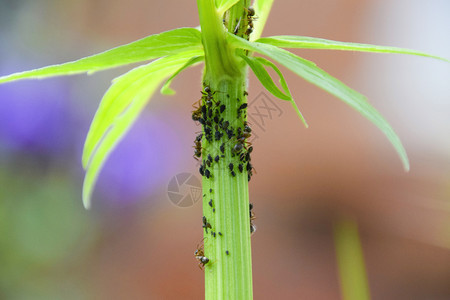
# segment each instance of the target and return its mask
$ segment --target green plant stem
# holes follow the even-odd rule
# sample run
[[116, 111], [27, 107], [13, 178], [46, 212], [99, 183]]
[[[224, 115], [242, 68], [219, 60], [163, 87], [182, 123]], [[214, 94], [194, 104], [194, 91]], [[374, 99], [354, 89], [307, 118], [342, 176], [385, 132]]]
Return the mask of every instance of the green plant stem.
[[[232, 156], [232, 147], [236, 144], [232, 142], [228, 145], [225, 141], [224, 157], [211, 168], [211, 178], [203, 177], [203, 192], [205, 196], [203, 200], [204, 215], [212, 227], [205, 234], [205, 256], [210, 259], [210, 264], [205, 267], [205, 285], [206, 299], [252, 299], [251, 255], [249, 209], [248, 176], [245, 169], [242, 173], [238, 171], [238, 158]], [[244, 93], [240, 80], [233, 81], [225, 81], [220, 83], [217, 90], [226, 93], [230, 98], [217, 96], [216, 101], [221, 101], [229, 108], [233, 101]], [[205, 142], [204, 155], [214, 157], [221, 154], [220, 148], [224, 141], [214, 141], [210, 143]], [[236, 118], [236, 110], [226, 109], [224, 116], [224, 120], [232, 120]], [[233, 163], [235, 176], [232, 176], [229, 167], [229, 163]], [[212, 200], [212, 205], [208, 204]]]
[[[248, 173], [244, 166], [243, 172], [237, 170], [242, 158], [232, 150], [237, 142], [236, 137], [229, 139], [226, 134], [219, 139], [206, 139], [204, 126], [202, 144], [202, 164], [207, 168], [211, 175], [207, 177], [203, 175], [203, 215], [208, 225], [204, 230], [204, 255], [210, 260], [205, 266], [205, 299], [253, 299], [252, 278], [248, 178]], [[205, 50], [205, 70], [203, 80], [203, 88], [208, 87], [211, 91], [214, 107], [226, 106], [219, 117], [230, 123], [229, 128], [243, 128], [247, 113], [238, 113], [238, 108], [246, 101], [245, 90], [246, 86], [247, 70], [243, 62], [227, 44], [225, 37], [225, 30], [222, 24], [222, 16], [217, 16], [213, 0], [198, 0], [200, 22], [202, 29], [202, 40]], [[234, 6], [228, 13], [230, 14], [228, 27], [235, 29], [236, 23], [231, 21], [236, 19], [235, 14], [245, 15], [243, 7], [250, 1], [240, 1], [237, 5], [240, 9], [240, 14]], [[215, 158], [219, 156], [218, 162], [214, 160], [208, 168], [206, 160], [208, 156]], [[203, 96], [203, 105], [206, 105], [207, 97]], [[233, 164], [233, 175], [230, 169], [230, 163]]]

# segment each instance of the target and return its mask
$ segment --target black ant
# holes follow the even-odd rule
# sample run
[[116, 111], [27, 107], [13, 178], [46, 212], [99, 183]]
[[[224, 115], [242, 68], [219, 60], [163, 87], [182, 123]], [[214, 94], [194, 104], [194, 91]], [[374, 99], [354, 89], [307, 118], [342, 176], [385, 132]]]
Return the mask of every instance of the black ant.
[[[237, 142], [233, 148], [233, 153], [238, 153], [242, 151], [243, 149], [247, 149], [246, 145], [253, 145], [249, 142], [245, 140], [251, 136], [251, 129], [247, 124], [245, 121], [244, 126], [244, 130], [243, 130], [239, 127], [237, 130], [237, 136], [236, 138]], [[241, 154], [241, 158], [242, 160], [242, 156]]]
[[203, 267], [209, 262], [209, 258], [205, 257], [204, 251], [204, 247], [203, 240], [205, 239], [202, 239], [201, 244], [198, 244], [197, 247], [196, 252], [195, 250], [194, 255], [196, 259], [199, 263], [198, 265], [201, 270], [203, 270]]
[[[199, 121], [202, 117], [202, 105], [199, 104], [201, 100], [200, 98], [199, 102], [198, 102], [195, 104], [192, 106], [196, 109], [193, 111], [192, 112], [192, 120], [195, 121]], [[197, 104], [198, 107], [195, 107], [196, 104]]]
[[247, 11], [247, 20], [248, 26], [247, 30], [245, 34], [248, 35], [250, 35], [253, 31], [253, 20], [257, 19], [256, 18], [255, 15], [255, 11], [253, 7], [249, 7], [250, 8], [246, 9]]
[[250, 142], [246, 141], [246, 137], [242, 135], [241, 135], [237, 137], [237, 142], [233, 148], [233, 152], [238, 153], [242, 151], [243, 149], [247, 149], [246, 145], [253, 145]]
[[240, 157], [240, 161], [244, 163], [247, 162], [249, 162], [251, 159], [250, 155], [253, 150], [253, 146], [250, 146], [247, 150], [246, 152], [241, 153]]
[[205, 104], [209, 107], [211, 106], [213, 98], [213, 96], [216, 92], [217, 91], [212, 92], [210, 87], [209, 86], [205, 86], [204, 90], [202, 91], [201, 92], [203, 96], [202, 98], [206, 99], [205, 100]]
[[249, 126], [248, 125], [247, 121], [245, 121], [244, 124], [244, 133], [249, 133], [249, 135], [252, 131], [251, 127]]
[[208, 232], [208, 228], [211, 229], [212, 229], [212, 228], [211, 224], [207, 222], [207, 220], [205, 216], [203, 216], [202, 221], [203, 223], [202, 228], [205, 228], [206, 233]]
[[248, 7], [250, 8], [246, 8], [247, 12], [248, 12], [247, 15], [249, 18], [253, 18], [255, 15], [255, 11], [253, 7]]
[[201, 157], [202, 153], [202, 144], [201, 142], [203, 135], [201, 132], [196, 138], [194, 142], [195, 143], [194, 148], [194, 155], [193, 157], [197, 160]]
[[250, 223], [250, 233], [252, 234], [256, 231], [256, 227], [253, 223], [253, 220], [257, 219], [256, 218], [254, 212], [252, 211], [253, 207], [253, 204], [251, 203], [249, 203], [249, 207]]

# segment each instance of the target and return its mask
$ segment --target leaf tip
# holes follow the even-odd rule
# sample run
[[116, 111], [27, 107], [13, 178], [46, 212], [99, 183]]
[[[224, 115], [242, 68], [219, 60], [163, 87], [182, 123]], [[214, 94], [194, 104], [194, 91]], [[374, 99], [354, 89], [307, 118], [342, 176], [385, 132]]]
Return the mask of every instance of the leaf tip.
[[176, 93], [176, 91], [171, 88], [167, 86], [163, 86], [160, 90], [160, 93], [163, 95], [168, 95], [166, 96], [175, 95]]
[[404, 160], [403, 167], [404, 170], [407, 174], [410, 170], [410, 165], [408, 160], [407, 158], [405, 162]]
[[84, 184], [83, 188], [83, 192], [82, 199], [83, 205], [86, 210], [89, 210], [91, 206], [91, 189], [86, 186], [86, 184]]
[[90, 210], [91, 204], [90, 198], [84, 198], [83, 196], [83, 205], [86, 210]]

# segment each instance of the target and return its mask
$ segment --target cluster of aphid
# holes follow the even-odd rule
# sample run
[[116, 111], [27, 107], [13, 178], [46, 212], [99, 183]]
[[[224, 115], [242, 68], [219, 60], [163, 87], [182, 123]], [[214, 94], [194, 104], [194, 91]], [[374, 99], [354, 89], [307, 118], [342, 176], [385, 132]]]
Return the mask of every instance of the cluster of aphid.
[[[214, 164], [218, 165], [226, 157], [231, 158], [233, 162], [221, 167], [228, 167], [231, 177], [236, 177], [238, 173], [243, 173], [247, 172], [247, 179], [250, 181], [253, 171], [253, 167], [251, 163], [251, 155], [253, 148], [247, 139], [251, 137], [252, 130], [247, 122], [245, 121], [247, 112], [247, 103], [241, 103], [240, 99], [236, 97], [237, 106], [236, 111], [231, 113], [235, 120], [224, 120], [225, 112], [230, 108], [215, 97], [216, 93], [223, 93], [219, 91], [212, 91], [209, 86], [205, 86], [200, 100], [194, 106], [194, 110], [192, 113], [192, 120], [200, 123], [203, 127], [202, 133], [198, 134], [194, 141], [194, 153], [193, 157], [198, 160], [201, 159], [200, 174], [208, 179], [213, 178], [213, 170]], [[203, 243], [197, 247], [194, 255], [198, 262], [201, 269], [211, 261], [205, 256]], [[211, 234], [211, 237], [222, 236], [221, 232], [216, 231], [208, 220], [206, 216], [202, 216], [202, 226], [207, 234]], [[250, 220], [250, 233], [254, 232], [256, 228], [253, 224], [254, 214], [252, 211], [253, 206], [251, 203], [249, 208]], [[209, 188], [209, 193], [211, 197], [208, 204], [211, 208], [213, 213], [215, 213], [215, 208], [212, 194], [213, 190]], [[216, 145], [206, 154], [202, 146], [202, 142]], [[223, 99], [229, 99], [230, 95], [227, 94]], [[229, 251], [227, 249], [224, 254], [229, 255]], [[244, 96], [249, 95], [244, 91]], [[202, 196], [206, 197], [207, 193]]]
[[[249, 182], [253, 173], [253, 168], [250, 155], [253, 150], [253, 148], [247, 140], [251, 135], [251, 128], [245, 120], [243, 127], [235, 126], [223, 118], [223, 114], [226, 109], [226, 105], [214, 99], [215, 92], [211, 91], [210, 87], [206, 86], [202, 92], [202, 96], [196, 105], [195, 109], [192, 113], [192, 119], [203, 125], [203, 133], [198, 134], [194, 141], [194, 153], [193, 157], [198, 160], [202, 155], [203, 150], [202, 145], [203, 138], [210, 143], [216, 142], [220, 142], [219, 150], [214, 157], [210, 154], [203, 158], [202, 163], [199, 170], [200, 174], [208, 179], [212, 177], [211, 168], [214, 163], [219, 163], [220, 159], [225, 157], [226, 150], [231, 148], [231, 157], [238, 157], [239, 159], [236, 169], [232, 162], [228, 166], [231, 175], [235, 177], [238, 170], [241, 174], [245, 169], [248, 173]], [[246, 115], [247, 103], [242, 103], [237, 109], [237, 119], [235, 123], [239, 123], [241, 116], [245, 119]], [[231, 147], [227, 147], [229, 142], [234, 143]], [[227, 137], [227, 141], [223, 141], [223, 137]], [[240, 102], [239, 98], [235, 99]]]

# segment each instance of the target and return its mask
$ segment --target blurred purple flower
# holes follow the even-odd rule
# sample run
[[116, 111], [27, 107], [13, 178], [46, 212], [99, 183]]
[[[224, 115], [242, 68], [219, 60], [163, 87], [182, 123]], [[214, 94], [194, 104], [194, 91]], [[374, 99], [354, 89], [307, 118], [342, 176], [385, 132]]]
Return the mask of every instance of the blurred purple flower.
[[43, 81], [24, 81], [16, 83], [9, 83], [0, 85], [0, 144], [4, 144], [13, 151], [23, 151], [51, 155], [58, 154], [67, 150], [71, 143], [72, 135], [71, 125], [72, 126], [70, 105], [69, 100], [70, 96], [68, 83], [61, 79], [52, 79]]
[[153, 115], [149, 116], [144, 113], [133, 126], [108, 159], [99, 177], [98, 188], [105, 198], [108, 203], [112, 202], [124, 204], [137, 202], [154, 193], [162, 186], [166, 185], [168, 180], [173, 174], [176, 168], [179, 157], [176, 149], [179, 149], [177, 139], [171, 128], [161, 117]]

